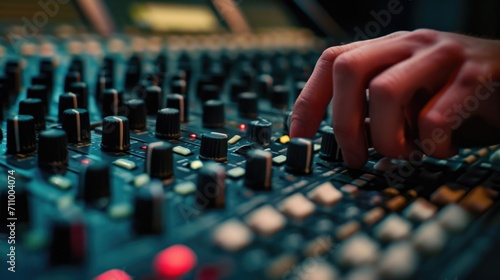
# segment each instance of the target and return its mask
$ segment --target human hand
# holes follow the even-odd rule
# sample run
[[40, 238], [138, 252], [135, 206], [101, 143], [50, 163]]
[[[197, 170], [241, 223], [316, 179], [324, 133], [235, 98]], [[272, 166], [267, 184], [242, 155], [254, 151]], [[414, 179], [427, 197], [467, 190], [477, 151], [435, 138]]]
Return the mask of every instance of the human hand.
[[[368, 157], [368, 144], [364, 126], [365, 117], [369, 117], [372, 144], [379, 153], [392, 158], [411, 158], [416, 151], [433, 157], [446, 158], [456, 154], [460, 145], [491, 144], [500, 142], [500, 41], [489, 40], [431, 30], [418, 30], [411, 32], [399, 32], [375, 39], [328, 48], [319, 59], [312, 75], [296, 102], [292, 113], [290, 133], [291, 137], [312, 137], [316, 132], [329, 102], [333, 97], [333, 128], [347, 165], [353, 168], [362, 168]], [[369, 89], [369, 116], [366, 116], [366, 89]]]

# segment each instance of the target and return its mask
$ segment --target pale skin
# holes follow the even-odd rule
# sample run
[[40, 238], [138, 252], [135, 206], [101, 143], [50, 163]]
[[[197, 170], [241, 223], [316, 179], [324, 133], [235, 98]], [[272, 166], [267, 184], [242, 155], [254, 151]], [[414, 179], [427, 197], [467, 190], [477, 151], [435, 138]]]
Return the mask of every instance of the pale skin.
[[[329, 48], [325, 50], [318, 61], [311, 77], [295, 103], [291, 120], [290, 137], [312, 137], [317, 131], [329, 102], [333, 99], [332, 126], [348, 167], [361, 168], [368, 159], [368, 140], [365, 131], [365, 119], [369, 118], [371, 139], [374, 148], [383, 155], [395, 158], [408, 158], [412, 152], [423, 150], [414, 142], [432, 139], [436, 149], [424, 151], [428, 156], [443, 158], [455, 155], [461, 145], [457, 138], [460, 134], [467, 139], [471, 133], [478, 144], [489, 144], [500, 143], [500, 41], [482, 39], [458, 34], [427, 30], [418, 30], [410, 32], [399, 32], [378, 38]], [[467, 126], [467, 130], [461, 130], [463, 121], [478, 118], [480, 125]], [[370, 90], [369, 117], [366, 113], [366, 89]], [[474, 129], [485, 126], [489, 129]]]

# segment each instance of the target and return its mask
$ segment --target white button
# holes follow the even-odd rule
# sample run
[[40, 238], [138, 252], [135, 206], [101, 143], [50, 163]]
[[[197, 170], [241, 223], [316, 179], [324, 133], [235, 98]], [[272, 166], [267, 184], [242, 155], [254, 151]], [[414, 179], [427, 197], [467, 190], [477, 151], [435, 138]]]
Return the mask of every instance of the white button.
[[141, 187], [145, 185], [150, 182], [150, 178], [148, 174], [140, 174], [134, 178], [133, 183], [135, 187]]
[[287, 159], [286, 156], [282, 155], [278, 155], [280, 156], [277, 156], [272, 159], [273, 163], [277, 164], [275, 165], [280, 165], [286, 162]]
[[330, 207], [340, 201], [343, 196], [344, 195], [329, 182], [325, 182], [311, 191], [309, 195], [310, 199], [317, 203], [317, 204], [321, 205], [325, 207]]
[[136, 166], [135, 162], [129, 160], [123, 159], [118, 159], [113, 162], [114, 165], [121, 167], [128, 170], [132, 170], [136, 168]]
[[345, 241], [341, 246], [337, 252], [337, 256], [338, 260], [342, 265], [350, 267], [355, 266], [359, 266], [368, 265], [373, 263], [377, 260], [378, 256], [378, 245], [369, 237], [364, 234], [359, 233]]
[[275, 233], [284, 227], [286, 221], [284, 216], [272, 207], [270, 206], [263, 206], [250, 214], [247, 220], [247, 224], [252, 228], [258, 233], [265, 236], [269, 236]]
[[237, 143], [240, 139], [241, 141], [241, 136], [237, 135], [235, 135], [230, 139], [228, 140], [228, 144], [232, 145], [233, 144]]
[[412, 239], [412, 241], [416, 249], [421, 252], [428, 255], [435, 254], [442, 250], [446, 242], [446, 234], [443, 228], [438, 222], [434, 221], [430, 221], [423, 224], [417, 229]]
[[64, 190], [67, 189], [69, 189], [72, 185], [72, 184], [71, 180], [62, 176], [58, 175], [53, 175], [48, 179], [49, 183], [50, 183], [56, 187]]
[[292, 218], [296, 220], [302, 220], [314, 213], [315, 208], [314, 204], [309, 200], [301, 193], [296, 193], [288, 198], [282, 203], [280, 208], [283, 213]]
[[213, 237], [214, 243], [226, 250], [230, 252], [235, 252], [240, 250], [247, 246], [251, 242], [253, 235], [249, 228], [240, 222], [235, 220], [231, 220], [226, 222], [218, 227], [215, 231]]
[[430, 219], [437, 211], [437, 207], [426, 200], [422, 198], [419, 198], [416, 200], [410, 205], [405, 209], [404, 214], [407, 218], [416, 221], [420, 222], [423, 221]]
[[187, 195], [195, 192], [196, 190], [196, 185], [192, 182], [182, 182], [184, 183], [180, 183], [174, 186], [174, 191], [179, 194], [182, 195]]
[[297, 266], [299, 272], [296, 279], [294, 276], [293, 279], [306, 280], [332, 280], [339, 279], [339, 276], [337, 270], [329, 264], [323, 261], [317, 261], [312, 264], [314, 265], [308, 265], [306, 262], [302, 265]]
[[237, 167], [227, 171], [227, 176], [231, 178], [236, 179], [240, 178], [245, 175], [245, 169], [240, 167]]
[[386, 242], [405, 239], [409, 236], [411, 229], [411, 224], [406, 220], [402, 218], [396, 214], [390, 214], [376, 227], [375, 232], [377, 237], [381, 240]]
[[445, 207], [438, 213], [437, 218], [438, 222], [447, 230], [454, 232], [460, 232], [464, 230], [469, 224], [471, 220], [471, 217], [469, 213], [461, 207], [455, 204], [450, 204]]
[[186, 156], [190, 155], [191, 154], [191, 150], [187, 148], [179, 146], [177, 146], [172, 149], [173, 151], [174, 152], [181, 155]]
[[409, 242], [403, 242], [390, 245], [386, 250], [383, 255], [378, 265], [378, 269], [381, 276], [385, 279], [409, 279], [413, 275], [416, 270], [418, 263], [418, 256], [416, 252]]

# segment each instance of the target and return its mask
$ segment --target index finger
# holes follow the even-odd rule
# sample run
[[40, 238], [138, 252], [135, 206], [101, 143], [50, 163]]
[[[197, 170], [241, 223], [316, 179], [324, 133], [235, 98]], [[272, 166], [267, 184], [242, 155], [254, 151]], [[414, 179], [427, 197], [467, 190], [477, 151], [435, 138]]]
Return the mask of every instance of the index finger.
[[315, 134], [324, 115], [325, 110], [333, 96], [333, 64], [336, 58], [343, 53], [372, 43], [386, 40], [392, 38], [398, 37], [409, 32], [403, 31], [394, 33], [378, 38], [364, 41], [356, 42], [345, 45], [331, 47], [325, 50], [319, 59], [312, 74], [295, 103], [291, 117], [290, 134], [291, 137], [302, 137], [311, 138]]

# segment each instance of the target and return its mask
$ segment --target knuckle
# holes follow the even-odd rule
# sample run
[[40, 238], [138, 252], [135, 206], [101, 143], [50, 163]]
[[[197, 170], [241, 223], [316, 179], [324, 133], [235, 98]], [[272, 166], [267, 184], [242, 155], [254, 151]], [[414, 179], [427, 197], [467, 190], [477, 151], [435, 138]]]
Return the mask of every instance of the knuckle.
[[420, 125], [421, 130], [423, 131], [427, 131], [431, 130], [435, 128], [440, 128], [445, 126], [445, 121], [443, 115], [439, 112], [435, 110], [433, 110], [426, 112], [422, 112], [419, 114], [418, 121]]
[[333, 70], [334, 74], [355, 74], [357, 71], [357, 67], [359, 59], [354, 55], [350, 52], [349, 53], [345, 53], [337, 57], [335, 61], [333, 66]]
[[381, 76], [374, 79], [370, 82], [369, 87], [370, 98], [379, 99], [385, 101], [391, 101], [397, 99], [398, 85], [396, 79], [393, 77], [385, 75], [386, 76]]
[[408, 38], [415, 41], [425, 44], [430, 44], [435, 42], [440, 33], [438, 31], [430, 29], [418, 29], [414, 31], [410, 33], [409, 32]]
[[459, 85], [464, 88], [469, 88], [473, 87], [478, 84], [478, 76], [480, 76], [483, 71], [483, 66], [475, 64], [476, 63], [470, 63], [463, 67], [463, 68], [458, 77]]

